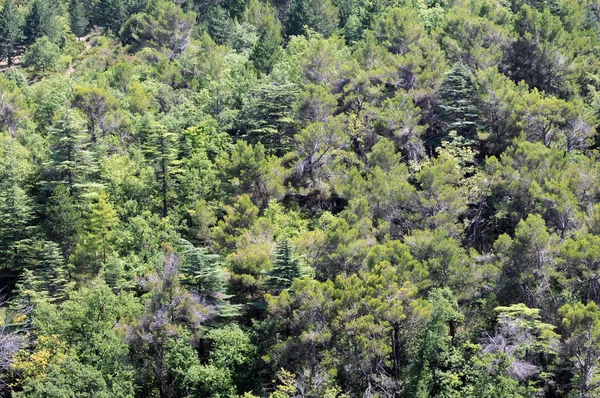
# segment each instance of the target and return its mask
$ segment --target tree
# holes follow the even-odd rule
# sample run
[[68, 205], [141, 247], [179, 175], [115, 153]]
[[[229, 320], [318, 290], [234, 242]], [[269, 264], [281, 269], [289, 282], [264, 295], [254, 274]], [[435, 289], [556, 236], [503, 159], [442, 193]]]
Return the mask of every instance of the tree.
[[88, 120], [87, 127], [93, 143], [99, 138], [100, 129], [102, 133], [103, 138], [107, 132], [108, 128], [106, 121], [108, 114], [117, 109], [118, 101], [106, 89], [95, 87], [83, 86], [77, 88], [77, 93], [72, 104], [83, 111], [87, 117]]
[[508, 375], [516, 380], [522, 382], [535, 380], [538, 376], [547, 377], [547, 373], [552, 367], [553, 362], [557, 357], [557, 344], [560, 336], [555, 332], [556, 326], [541, 321], [540, 310], [535, 308], [530, 308], [520, 303], [511, 306], [495, 308], [498, 319], [498, 324], [493, 334], [486, 333], [482, 341], [483, 345], [483, 353], [490, 353], [508, 359]]
[[278, 162], [280, 161], [274, 156], [266, 156], [264, 145], [260, 142], [254, 146], [247, 143], [243, 140], [239, 140], [231, 152], [230, 156], [219, 159], [217, 165], [230, 178], [226, 187], [227, 191], [233, 196], [244, 194], [249, 195], [253, 202], [262, 208], [266, 208], [270, 199], [281, 199], [284, 193], [282, 168]]
[[25, 44], [32, 44], [38, 39], [44, 36], [48, 37], [52, 43], [58, 43], [63, 32], [63, 27], [60, 18], [60, 12], [62, 5], [58, 2], [54, 0], [34, 0], [30, 5], [28, 12], [25, 18], [24, 29], [23, 27]]
[[35, 224], [31, 223], [34, 219], [34, 204], [24, 188], [24, 179], [28, 170], [28, 165], [23, 152], [17, 140], [8, 136], [1, 144], [0, 150], [3, 169], [0, 172], [0, 262], [9, 275], [31, 264], [33, 255], [36, 230]]
[[431, 305], [431, 310], [429, 318], [422, 328], [417, 345], [417, 350], [413, 353], [415, 360], [411, 362], [409, 372], [411, 379], [409, 390], [412, 396], [444, 396], [457, 387], [458, 382], [455, 375], [458, 356], [457, 348], [454, 344], [458, 326], [464, 319], [463, 314], [459, 311], [457, 302], [449, 288], [435, 289], [429, 294], [429, 301]]
[[220, 45], [228, 44], [233, 28], [233, 22], [228, 12], [222, 6], [214, 5], [209, 11], [207, 17], [207, 30], [214, 42]]
[[572, 56], [569, 52], [570, 46], [566, 44], [569, 40], [559, 18], [551, 14], [550, 10], [546, 8], [541, 12], [524, 4], [516, 15], [514, 25], [518, 38], [512, 44], [505, 67], [512, 80], [517, 83], [523, 79], [531, 87], [564, 97], [569, 95], [570, 87], [565, 83], [568, 76], [569, 66]]
[[50, 148], [52, 152], [50, 161], [47, 170], [48, 174], [47, 176], [49, 184], [67, 184], [70, 190], [84, 187], [85, 183], [89, 182], [97, 170], [97, 164], [93, 159], [89, 147], [89, 141], [85, 130], [83, 126], [83, 121], [76, 111], [69, 108], [62, 112], [48, 132], [49, 134]]
[[305, 27], [320, 33], [327, 37], [332, 34], [334, 30], [338, 25], [339, 21], [337, 9], [330, 0], [321, 1], [315, 0], [295, 0], [291, 2], [286, 28], [287, 36], [307, 34]]
[[293, 105], [298, 93], [297, 86], [293, 84], [280, 85], [276, 84], [260, 84], [252, 88], [245, 99], [240, 118], [239, 134], [246, 138], [248, 142], [255, 145], [261, 143], [268, 154], [282, 155], [291, 149], [292, 134], [294, 128], [293, 117]]
[[399, 8], [389, 8], [380, 14], [374, 22], [374, 30], [375, 36], [381, 44], [394, 54], [406, 54], [420, 39], [427, 34], [422, 24], [418, 22], [418, 17], [414, 11], [408, 7]]
[[433, 141], [427, 143], [431, 145], [438, 146], [441, 141], [446, 134], [451, 131], [455, 131], [460, 135], [468, 139], [473, 140], [477, 137], [477, 133], [480, 127], [480, 113], [478, 105], [479, 100], [477, 87], [472, 75], [467, 66], [462, 63], [457, 63], [452, 70], [446, 73], [438, 93], [437, 120], [439, 127], [442, 131], [442, 137], [435, 137]]
[[60, 48], [49, 40], [45, 35], [35, 41], [36, 42], [27, 49], [23, 57], [23, 65], [27, 67], [32, 67], [35, 73], [39, 74], [54, 70], [56, 67], [57, 62], [60, 55]]
[[595, 302], [590, 302], [586, 305], [580, 302], [568, 304], [560, 308], [559, 313], [563, 316], [562, 323], [566, 330], [565, 337], [565, 353], [573, 363], [577, 371], [575, 378], [575, 382], [577, 383], [580, 397], [585, 398], [595, 396], [595, 392], [600, 386], [600, 382], [598, 372], [600, 370], [597, 359], [600, 355], [600, 310]]
[[85, 266], [91, 266], [92, 272], [97, 272], [102, 265], [106, 264], [109, 255], [113, 248], [113, 240], [115, 236], [115, 228], [118, 224], [119, 220], [115, 210], [109, 200], [108, 194], [103, 191], [98, 193], [96, 201], [90, 204], [88, 213], [84, 223], [84, 229], [86, 233], [78, 244], [77, 251], [78, 262]]
[[78, 37], [82, 37], [87, 33], [88, 29], [89, 21], [87, 16], [87, 12], [83, 4], [80, 0], [71, 0], [69, 4], [69, 9], [70, 23], [71, 31]]
[[130, 45], [131, 51], [137, 51], [147, 46], [161, 50], [171, 60], [180, 56], [186, 49], [190, 41], [192, 28], [196, 19], [195, 13], [191, 12], [186, 13], [176, 4], [162, 0], [149, 1], [144, 12], [132, 15], [123, 25], [119, 33], [123, 43]]
[[277, 17], [277, 10], [269, 4], [260, 2], [256, 0], [252, 0], [244, 12], [242, 20], [255, 26], [258, 32], [258, 39], [254, 45], [249, 59], [253, 62], [256, 69], [260, 72], [267, 74], [271, 72], [274, 65], [280, 60], [282, 39], [281, 33], [282, 27], [281, 23]]
[[46, 210], [46, 215], [48, 218], [47, 228], [50, 238], [59, 244], [64, 259], [68, 262], [75, 249], [80, 237], [82, 227], [80, 210], [77, 207], [75, 202], [68, 189], [65, 185], [58, 185], [53, 192], [48, 202]]
[[179, 259], [171, 252], [166, 252], [163, 268], [140, 280], [141, 287], [146, 290], [144, 314], [134, 323], [129, 327], [127, 337], [133, 351], [134, 357], [141, 362], [143, 367], [142, 371], [151, 373], [150, 381], [158, 391], [161, 397], [173, 397], [174, 380], [170, 375], [170, 370], [167, 366], [168, 350], [172, 340], [185, 339], [190, 334], [199, 333], [203, 324], [214, 315], [213, 309], [203, 303], [201, 297], [190, 293], [181, 286], [179, 275]]
[[169, 211], [172, 205], [172, 201], [176, 196], [174, 190], [176, 182], [176, 177], [179, 172], [181, 162], [177, 159], [176, 135], [168, 131], [166, 127], [157, 122], [153, 122], [143, 148], [149, 163], [151, 164], [154, 169], [156, 178], [158, 185], [156, 189], [159, 193], [161, 212], [162, 217], [167, 217]]
[[299, 260], [293, 256], [293, 252], [290, 241], [285, 238], [278, 242], [274, 254], [273, 268], [268, 273], [267, 285], [276, 293], [288, 288], [292, 285], [294, 279], [301, 277]]
[[16, 5], [13, 0], [4, 0], [2, 7], [0, 10], [0, 59], [7, 59], [9, 68], [13, 63], [13, 58], [17, 55], [22, 38], [22, 18]]
[[92, 24], [100, 26], [110, 31], [114, 34], [119, 34], [122, 27], [129, 16], [126, 2], [122, 0], [100, 0], [91, 4], [90, 21]]
[[221, 316], [231, 316], [237, 314], [237, 307], [229, 305], [227, 300], [230, 296], [225, 294], [226, 286], [226, 273], [220, 256], [210, 253], [206, 248], [195, 247], [189, 242], [182, 240], [182, 246], [181, 253], [183, 258], [181, 266], [182, 284], [190, 290], [201, 296], [205, 300], [216, 306]]

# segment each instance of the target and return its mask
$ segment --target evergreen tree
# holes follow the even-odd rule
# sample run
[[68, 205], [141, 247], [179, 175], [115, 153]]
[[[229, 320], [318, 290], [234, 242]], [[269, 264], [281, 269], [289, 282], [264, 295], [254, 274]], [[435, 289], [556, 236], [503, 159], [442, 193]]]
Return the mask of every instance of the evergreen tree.
[[23, 34], [22, 29], [22, 18], [16, 5], [14, 0], [4, 0], [2, 7], [0, 10], [0, 59], [6, 59], [9, 67], [13, 65], [13, 58], [17, 55], [22, 39]]
[[113, 242], [115, 235], [115, 227], [120, 223], [113, 205], [109, 201], [108, 195], [102, 190], [98, 195], [97, 200], [89, 206], [89, 211], [85, 220], [84, 226], [86, 233], [78, 245], [76, 253], [77, 263], [83, 266], [92, 266], [91, 272], [97, 272], [102, 265], [106, 264], [109, 255], [112, 251], [114, 247]]
[[223, 8], [219, 6], [213, 6], [210, 10], [207, 17], [207, 26], [208, 32], [215, 43], [222, 45], [228, 42], [233, 30], [233, 22], [227, 11]]
[[301, 277], [299, 260], [293, 256], [293, 252], [291, 244], [288, 239], [282, 239], [277, 244], [274, 255], [273, 267], [268, 273], [267, 285], [275, 292], [279, 292], [290, 287], [294, 279]]
[[30, 5], [28, 12], [25, 18], [23, 31], [25, 44], [30, 44], [34, 42], [39, 38], [46, 35], [53, 43], [58, 43], [63, 29], [59, 16], [62, 8], [60, 1], [54, 0], [34, 0]]
[[76, 111], [67, 108], [61, 115], [49, 130], [49, 138], [52, 155], [48, 170], [49, 183], [53, 184], [67, 184], [71, 190], [75, 187], [80, 187], [84, 184], [89, 181], [89, 177], [97, 171], [97, 165], [89, 149], [89, 142], [84, 125], [83, 121]]
[[59, 244], [65, 260], [68, 262], [77, 244], [81, 230], [81, 213], [77, 208], [76, 204], [67, 187], [63, 185], [59, 185], [54, 190], [46, 208], [47, 226], [49, 237]]
[[289, 36], [306, 34], [305, 27], [307, 27], [326, 36], [331, 35], [339, 22], [337, 6], [336, 8], [330, 0], [292, 0], [286, 29]]
[[69, 5], [70, 23], [71, 31], [78, 37], [82, 37], [87, 33], [89, 22], [87, 15], [86, 10], [83, 4], [80, 0], [71, 0]]
[[259, 35], [258, 39], [255, 44], [250, 57], [258, 71], [266, 74], [270, 73], [275, 63], [280, 59], [282, 39], [281, 33], [282, 27], [277, 15], [276, 10], [268, 4], [261, 3], [257, 1], [253, 1], [244, 15], [244, 21], [253, 25], [257, 28]]
[[460, 135], [468, 139], [475, 139], [479, 126], [480, 112], [478, 106], [478, 96], [477, 87], [472, 75], [467, 66], [462, 63], [457, 63], [454, 68], [445, 75], [438, 93], [437, 120], [439, 127], [442, 131], [442, 137], [437, 136], [432, 143], [438, 146], [446, 135], [451, 131], [455, 131]]
[[122, 0], [100, 0], [97, 2], [91, 3], [95, 5], [91, 14], [90, 13], [92, 23], [105, 28], [114, 34], [118, 34], [123, 24], [127, 18], [127, 10], [125, 2]]
[[29, 10], [25, 18], [24, 26], [23, 30], [24, 36], [24, 40], [26, 44], [31, 44], [38, 38], [42, 36], [41, 29], [42, 21], [45, 16], [46, 11], [43, 0], [34, 0], [31, 4], [30, 2]]
[[0, 267], [7, 269], [11, 272], [18, 271], [32, 263], [35, 227], [32, 223], [33, 219], [33, 205], [32, 201], [23, 188], [19, 179], [23, 177], [17, 175], [19, 170], [14, 148], [17, 144], [16, 140], [10, 139], [7, 154], [8, 160], [7, 169], [0, 171]]
[[253, 144], [262, 143], [268, 153], [281, 155], [288, 152], [292, 147], [293, 121], [293, 107], [298, 91], [296, 84], [279, 85], [275, 84], [259, 84], [250, 91], [244, 105], [240, 119], [240, 134], [244, 134], [247, 141]]
[[158, 184], [157, 188], [161, 204], [161, 213], [163, 217], [167, 216], [173, 200], [176, 196], [174, 190], [177, 175], [179, 172], [181, 162], [177, 158], [177, 138], [175, 134], [168, 132], [164, 126], [155, 122], [150, 127], [144, 149], [147, 158], [154, 168]]
[[193, 246], [189, 241], [182, 240], [182, 252], [183, 258], [181, 266], [181, 272], [184, 277], [183, 284], [191, 290], [195, 291], [205, 297], [217, 299], [223, 294], [225, 290], [223, 266], [220, 256], [209, 253], [207, 249]]

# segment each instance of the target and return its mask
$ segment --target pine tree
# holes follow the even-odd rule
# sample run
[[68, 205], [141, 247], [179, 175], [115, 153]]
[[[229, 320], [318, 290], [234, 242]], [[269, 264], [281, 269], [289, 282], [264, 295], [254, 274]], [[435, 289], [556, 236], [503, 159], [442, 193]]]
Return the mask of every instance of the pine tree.
[[266, 74], [270, 73], [275, 63], [279, 60], [281, 51], [281, 44], [282, 40], [281, 35], [277, 32], [267, 30], [263, 30], [260, 35], [256, 43], [250, 56], [250, 60], [254, 63], [255, 68], [260, 72]]
[[42, 36], [41, 27], [42, 21], [45, 13], [43, 9], [42, 11], [43, 5], [42, 0], [34, 0], [30, 5], [29, 11], [25, 17], [24, 30], [24, 40], [26, 44], [31, 44], [38, 38]]
[[[477, 105], [478, 99], [477, 87], [472, 75], [466, 65], [462, 63], [457, 63], [454, 68], [445, 75], [438, 94], [439, 102], [437, 106], [437, 119], [442, 132], [442, 136], [445, 137], [449, 131], [455, 131], [460, 135], [468, 139], [475, 139], [479, 127], [480, 113]], [[437, 147], [441, 141], [440, 136], [435, 142]]]
[[227, 11], [223, 8], [219, 6], [213, 6], [210, 10], [207, 17], [208, 32], [215, 43], [222, 45], [228, 42], [233, 30], [233, 22]]
[[323, 34], [323, 35], [328, 36], [332, 33], [339, 23], [338, 10], [330, 0], [293, 0], [289, 12], [289, 18], [287, 22], [287, 33], [289, 36], [306, 34], [305, 27]]
[[209, 253], [207, 249], [193, 246], [190, 242], [182, 239], [182, 251], [183, 259], [181, 267], [181, 271], [185, 278], [183, 282], [190, 290], [193, 290], [204, 296], [215, 299], [225, 292], [224, 275], [222, 269], [223, 265], [220, 256]]
[[48, 233], [51, 238], [59, 244], [64, 258], [68, 261], [76, 246], [81, 228], [81, 213], [77, 208], [76, 204], [67, 187], [59, 184], [53, 192], [47, 206], [46, 214], [48, 221]]
[[8, 150], [8, 168], [0, 171], [0, 266], [12, 272], [16, 272], [31, 263], [33, 237], [36, 227], [32, 225], [33, 217], [33, 204], [20, 184], [17, 175], [18, 171], [13, 148], [16, 143], [11, 139]]
[[89, 181], [89, 177], [96, 172], [98, 166], [89, 150], [89, 142], [84, 125], [83, 120], [78, 116], [77, 112], [71, 109], [67, 109], [58, 119], [49, 130], [50, 143], [52, 154], [52, 159], [49, 165], [48, 172], [49, 183], [53, 185], [58, 184], [67, 184], [71, 190], [76, 186], [80, 187], [84, 184]]
[[240, 314], [241, 305], [229, 304], [230, 295], [225, 294], [226, 289], [224, 267], [223, 263], [220, 256], [210, 253], [207, 249], [193, 246], [190, 242], [182, 239], [181, 244], [182, 263], [181, 264], [182, 284], [187, 287], [190, 291], [197, 293], [211, 304], [215, 306], [220, 317], [234, 317]]
[[85, 8], [80, 0], [71, 0], [69, 7], [70, 21], [70, 26], [72, 31], [77, 37], [81, 37], [86, 34], [88, 29], [89, 21], [87, 17]]
[[127, 18], [127, 8], [125, 2], [122, 0], [99, 0], [98, 2], [94, 2], [95, 6], [91, 15], [92, 23], [103, 27], [118, 35], [123, 24]]
[[288, 239], [282, 239], [277, 245], [274, 255], [274, 260], [272, 269], [268, 273], [267, 285], [275, 292], [279, 292], [290, 287], [294, 279], [301, 277], [299, 260], [293, 256], [293, 252], [291, 244]]
[[33, 44], [39, 37], [46, 36], [56, 44], [62, 32], [62, 24], [58, 19], [58, 15], [61, 9], [61, 5], [60, 1], [54, 0], [34, 0], [31, 4], [28, 12], [25, 18], [23, 30], [24, 40], [25, 44]]
[[252, 24], [258, 29], [259, 37], [253, 48], [250, 58], [253, 62], [256, 69], [261, 72], [266, 74], [270, 73], [274, 64], [280, 59], [281, 51], [282, 37], [281, 33], [282, 27], [281, 23], [277, 17], [277, 12], [273, 7], [268, 4], [253, 2], [250, 9], [244, 14], [244, 20], [248, 23]]
[[3, 6], [0, 10], [0, 59], [7, 58], [9, 68], [13, 63], [13, 59], [17, 53], [23, 37], [22, 26], [22, 18], [18, 10], [14, 0], [4, 0]]
[[116, 212], [109, 200], [108, 194], [102, 191], [98, 195], [97, 200], [89, 206], [89, 210], [85, 222], [85, 226], [86, 234], [78, 245], [76, 252], [77, 263], [81, 265], [92, 265], [92, 272], [97, 272], [102, 265], [106, 264], [109, 255], [113, 249], [113, 241], [115, 234], [115, 228], [118, 224], [119, 220]]
[[149, 162], [153, 164], [155, 171], [158, 184], [157, 190], [158, 190], [161, 203], [161, 213], [163, 217], [167, 216], [173, 198], [175, 197], [174, 188], [176, 176], [179, 172], [181, 162], [177, 158], [177, 136], [169, 131], [161, 124], [154, 122], [150, 127], [149, 131], [145, 135], [145, 140], [144, 151]]
[[46, 241], [40, 241], [40, 247], [36, 248], [37, 250], [35, 261], [28, 268], [24, 269], [15, 286], [16, 290], [14, 296], [11, 300], [11, 306], [16, 309], [26, 311], [40, 302], [51, 302], [63, 300], [66, 296], [67, 292], [72, 286], [68, 272], [58, 246], [54, 242]]

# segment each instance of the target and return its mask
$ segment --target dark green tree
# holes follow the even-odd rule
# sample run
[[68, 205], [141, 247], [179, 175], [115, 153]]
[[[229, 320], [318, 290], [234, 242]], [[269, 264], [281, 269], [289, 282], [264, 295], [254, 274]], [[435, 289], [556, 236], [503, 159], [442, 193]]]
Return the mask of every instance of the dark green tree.
[[58, 185], [53, 192], [48, 202], [46, 209], [48, 235], [53, 241], [57, 242], [66, 261], [68, 261], [74, 251], [80, 236], [82, 225], [81, 211], [77, 207], [73, 197], [70, 195], [68, 187], [64, 185]]
[[305, 27], [320, 33], [326, 36], [331, 35], [339, 23], [338, 10], [330, 0], [292, 0], [286, 27], [287, 36], [307, 34]]
[[23, 35], [22, 27], [23, 25], [22, 17], [14, 1], [12, 0], [4, 0], [2, 7], [0, 10], [0, 59], [6, 59], [9, 67], [13, 65], [13, 59], [17, 54], [22, 41]]
[[46, 35], [52, 42], [58, 42], [62, 29], [61, 23], [58, 18], [61, 12], [62, 7], [60, 1], [50, 0], [34, 0], [30, 5], [29, 10], [25, 18], [24, 29], [23, 27], [25, 44], [30, 44], [34, 42], [39, 38]]
[[228, 42], [233, 30], [233, 22], [227, 10], [219, 6], [213, 6], [209, 11], [206, 20], [208, 32], [213, 40], [218, 44], [225, 44]]
[[276, 293], [288, 288], [292, 285], [293, 280], [301, 276], [299, 260], [294, 256], [292, 247], [290, 241], [287, 239], [283, 239], [277, 243], [274, 255], [273, 267], [268, 273], [267, 285]]
[[87, 12], [83, 4], [80, 0], [72, 0], [69, 4], [70, 26], [72, 31], [77, 37], [81, 37], [85, 35], [88, 31], [89, 21], [87, 16]]
[[146, 138], [146, 144], [143, 149], [149, 162], [153, 167], [155, 171], [157, 183], [158, 184], [156, 188], [159, 194], [161, 211], [162, 216], [166, 217], [172, 204], [173, 200], [176, 196], [174, 190], [176, 182], [176, 177], [180, 167], [180, 162], [177, 158], [177, 139], [176, 135], [170, 132], [161, 123], [153, 122], [148, 135]]
[[197, 292], [204, 297], [209, 298], [215, 301], [220, 301], [225, 289], [225, 280], [224, 276], [223, 263], [220, 256], [209, 253], [208, 249], [193, 246], [189, 241], [182, 240], [181, 244], [182, 246], [181, 253], [183, 257], [181, 265], [181, 273], [183, 277], [182, 283], [189, 289]]
[[478, 106], [479, 97], [476, 84], [471, 73], [466, 65], [462, 63], [458, 63], [445, 75], [438, 93], [437, 116], [438, 129], [440, 130], [437, 136], [430, 142], [437, 146], [441, 143], [442, 139], [451, 131], [455, 131], [460, 135], [468, 139], [475, 139], [479, 126], [480, 112]]

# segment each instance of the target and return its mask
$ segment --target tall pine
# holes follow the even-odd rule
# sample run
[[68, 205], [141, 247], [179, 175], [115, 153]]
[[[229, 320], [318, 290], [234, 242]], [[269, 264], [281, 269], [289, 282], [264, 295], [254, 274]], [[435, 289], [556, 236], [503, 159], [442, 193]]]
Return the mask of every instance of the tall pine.
[[23, 33], [22, 28], [23, 24], [21, 15], [18, 10], [14, 0], [5, 0], [0, 11], [0, 59], [6, 59], [9, 67], [13, 65], [13, 59], [17, 54], [22, 41]]
[[290, 242], [286, 239], [282, 239], [278, 243], [275, 250], [274, 257], [273, 267], [268, 273], [267, 285], [275, 292], [280, 292], [290, 287], [294, 279], [301, 276], [299, 260], [293, 256], [293, 250]]
[[87, 33], [89, 22], [87, 15], [86, 10], [83, 4], [80, 0], [71, 0], [69, 7], [70, 23], [71, 31], [78, 37], [82, 37]]
[[157, 189], [159, 194], [161, 210], [161, 216], [166, 217], [171, 206], [171, 203], [175, 196], [174, 188], [177, 174], [179, 173], [181, 163], [177, 158], [177, 138], [176, 134], [169, 132], [164, 126], [154, 121], [145, 133], [143, 149], [148, 160], [152, 164], [155, 171], [157, 182]]
[[444, 77], [438, 94], [437, 115], [437, 124], [442, 133], [437, 135], [434, 144], [438, 147], [443, 138], [451, 131], [456, 131], [459, 135], [468, 139], [475, 139], [476, 137], [480, 119], [480, 112], [478, 108], [478, 97], [477, 86], [470, 71], [466, 65], [462, 63], [457, 63]]
[[52, 157], [48, 169], [48, 181], [51, 185], [66, 184], [71, 189], [84, 186], [98, 170], [98, 166], [89, 149], [90, 144], [83, 120], [73, 109], [67, 109], [57, 120], [49, 130], [49, 139], [52, 153]]

